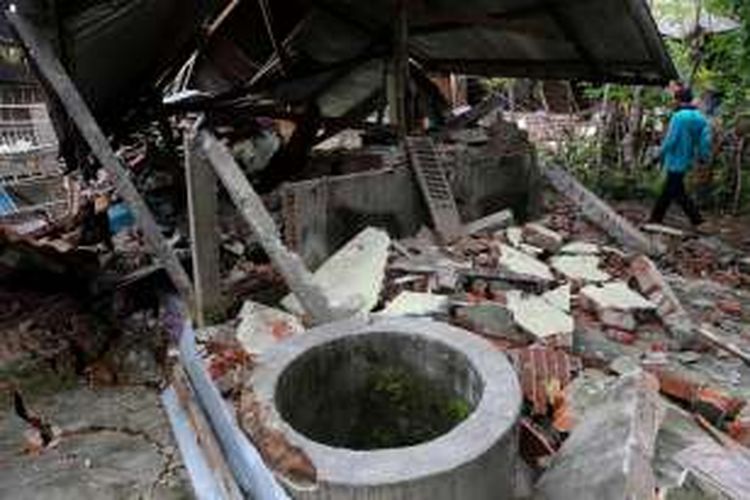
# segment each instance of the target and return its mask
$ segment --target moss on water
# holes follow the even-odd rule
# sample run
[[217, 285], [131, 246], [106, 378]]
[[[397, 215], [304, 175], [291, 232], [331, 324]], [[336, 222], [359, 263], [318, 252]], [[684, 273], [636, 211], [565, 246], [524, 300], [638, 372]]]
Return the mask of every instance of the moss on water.
[[467, 417], [471, 411], [469, 403], [414, 372], [402, 367], [386, 367], [370, 370], [361, 399], [357, 421], [352, 428], [345, 446], [349, 448], [363, 450], [402, 447], [416, 445], [436, 438], [448, 432]]

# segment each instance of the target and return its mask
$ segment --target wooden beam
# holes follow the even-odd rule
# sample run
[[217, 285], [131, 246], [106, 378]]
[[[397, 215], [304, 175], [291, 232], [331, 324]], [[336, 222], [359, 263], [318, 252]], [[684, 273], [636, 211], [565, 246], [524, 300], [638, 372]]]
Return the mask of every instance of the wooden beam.
[[220, 445], [204, 413], [201, 409], [196, 396], [184, 371], [180, 367], [176, 367], [173, 374], [172, 388], [176, 397], [176, 401], [181, 407], [185, 414], [188, 425], [192, 428], [201, 451], [214, 482], [221, 493], [221, 498], [227, 500], [241, 500], [243, 496], [233, 476], [224, 456]]
[[613, 210], [610, 206], [585, 187], [573, 176], [562, 168], [555, 166], [542, 166], [541, 170], [553, 188], [568, 198], [580, 207], [582, 214], [606, 232], [621, 244], [631, 249], [653, 256], [664, 254], [664, 247], [654, 240], [646, 236], [626, 219]]
[[461, 129], [469, 126], [480, 120], [503, 105], [505, 98], [500, 93], [490, 95], [467, 111], [457, 116], [450, 118], [446, 123], [443, 129], [439, 135], [442, 136], [447, 135], [449, 132]]
[[392, 68], [388, 76], [388, 100], [391, 126], [396, 126], [400, 140], [405, 140], [409, 130], [409, 123], [407, 101], [409, 78], [409, 58], [408, 35], [408, 25], [406, 0], [398, 0], [397, 5], [397, 10], [394, 23]]
[[313, 323], [320, 324], [336, 320], [336, 315], [323, 292], [313, 281], [313, 277], [298, 255], [288, 250], [282, 241], [277, 226], [265, 207], [262, 200], [253, 188], [227, 148], [210, 133], [202, 130], [198, 136], [199, 143], [208, 160], [212, 165], [229, 195], [277, 270], [281, 273], [290, 289], [294, 293]]
[[194, 281], [195, 285], [196, 317], [199, 326], [205, 326], [212, 323], [222, 311], [223, 299], [221, 294], [218, 201], [218, 181], [212, 168], [195, 142], [196, 131], [190, 130], [185, 133], [184, 144], [190, 230]]
[[193, 288], [189, 277], [163, 236], [148, 207], [129, 177], [128, 173], [114, 152], [91, 112], [58, 58], [49, 40], [45, 35], [45, 30], [17, 12], [6, 12], [6, 16], [13, 26], [36, 69], [41, 77], [55, 94], [102, 166], [113, 177], [117, 191], [129, 206], [144, 237], [152, 253], [164, 266], [178, 292], [192, 308], [194, 304]]

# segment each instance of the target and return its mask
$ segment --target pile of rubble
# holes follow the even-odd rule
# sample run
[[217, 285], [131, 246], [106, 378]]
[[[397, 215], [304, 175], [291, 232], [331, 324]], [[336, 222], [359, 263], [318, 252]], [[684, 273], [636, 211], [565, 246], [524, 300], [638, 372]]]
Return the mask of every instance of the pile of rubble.
[[[551, 209], [543, 220], [517, 226], [510, 212], [501, 212], [466, 226], [464, 236], [448, 245], [441, 244], [427, 228], [408, 240], [392, 241], [384, 232], [371, 228], [363, 231], [319, 269], [314, 278], [331, 303], [357, 315], [430, 317], [457, 325], [482, 337], [509, 356], [517, 370], [525, 400], [520, 429], [520, 448], [525, 464], [521, 484], [536, 485], [524, 494], [548, 498], [652, 498], [657, 491], [664, 499], [697, 493], [742, 499], [750, 487], [750, 406], [750, 329], [746, 326], [750, 310], [750, 293], [711, 282], [713, 294], [698, 305], [689, 290], [697, 282], [659, 272], [681, 261], [678, 253], [656, 260], [615, 247], [605, 234], [582, 218], [567, 201], [550, 195]], [[243, 380], [255, 356], [291, 335], [304, 335], [307, 318], [290, 296], [281, 302], [285, 311], [248, 300], [233, 323], [204, 331], [209, 366], [224, 392], [239, 402]], [[740, 283], [747, 283], [746, 269], [739, 265], [743, 257], [734, 255], [734, 269]], [[698, 237], [682, 234], [684, 247], [706, 244]]]

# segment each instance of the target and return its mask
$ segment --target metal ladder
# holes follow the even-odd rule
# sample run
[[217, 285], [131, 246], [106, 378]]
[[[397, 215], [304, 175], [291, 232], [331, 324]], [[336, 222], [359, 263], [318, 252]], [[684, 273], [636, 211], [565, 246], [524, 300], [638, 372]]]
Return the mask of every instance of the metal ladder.
[[434, 228], [444, 243], [448, 243], [459, 237], [463, 231], [456, 203], [442, 164], [438, 156], [433, 140], [429, 137], [415, 136], [406, 137], [406, 146], [410, 162], [432, 218]]

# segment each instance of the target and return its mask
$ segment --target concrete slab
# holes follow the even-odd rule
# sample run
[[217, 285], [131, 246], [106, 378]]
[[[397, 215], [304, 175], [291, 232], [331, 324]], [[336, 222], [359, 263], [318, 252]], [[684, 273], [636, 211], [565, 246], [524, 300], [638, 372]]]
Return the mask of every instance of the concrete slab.
[[479, 233], [492, 233], [507, 227], [513, 223], [514, 219], [513, 212], [509, 209], [500, 211], [465, 225], [463, 233], [466, 235], [471, 235]]
[[381, 313], [385, 316], [431, 316], [448, 312], [449, 304], [449, 299], [447, 296], [434, 294], [405, 291], [399, 294]]
[[518, 249], [527, 254], [533, 257], [538, 258], [544, 254], [545, 250], [532, 245], [527, 244], [522, 242], [518, 247]]
[[521, 276], [529, 276], [544, 281], [554, 281], [554, 277], [547, 265], [540, 261], [508, 245], [499, 244], [500, 256], [498, 265], [507, 272]]
[[508, 309], [512, 312], [514, 320], [519, 327], [539, 340], [545, 341], [558, 337], [566, 344], [572, 341], [572, 334], [575, 327], [573, 318], [540, 296], [524, 296], [520, 291], [510, 291], [507, 295]]
[[560, 251], [561, 254], [578, 255], [597, 255], [601, 253], [601, 249], [599, 245], [593, 243], [583, 242], [571, 242], [562, 247]]
[[[314, 274], [313, 283], [321, 287], [331, 306], [337, 309], [350, 311], [352, 314], [369, 312], [377, 305], [383, 284], [390, 245], [390, 237], [384, 231], [373, 228], [366, 228], [323, 264]], [[296, 297], [289, 295], [283, 299], [282, 304], [287, 310], [301, 316], [304, 312]]]
[[541, 295], [543, 299], [553, 306], [567, 313], [571, 312], [571, 284], [565, 284]]
[[535, 498], [554, 500], [624, 500], [653, 498], [656, 487], [656, 482], [651, 464], [654, 453], [657, 434], [665, 412], [658, 391], [658, 383], [653, 376], [641, 372], [623, 377], [604, 395], [604, 401], [586, 412], [539, 481]]
[[537, 223], [529, 223], [524, 226], [523, 231], [523, 238], [526, 243], [533, 246], [538, 247], [553, 253], [558, 251], [563, 246], [563, 237], [558, 233], [549, 229], [541, 224]]
[[660, 235], [664, 235], [679, 238], [685, 237], [686, 233], [682, 230], [661, 224], [645, 224], [642, 228], [645, 232]]
[[456, 317], [460, 324], [473, 331], [483, 335], [504, 339], [510, 341], [523, 343], [528, 342], [528, 338], [525, 334], [518, 331], [512, 314], [508, 308], [500, 304], [489, 302], [460, 308], [456, 313]]
[[656, 305], [629, 287], [627, 283], [617, 281], [600, 286], [594, 285], [590, 285], [583, 288], [580, 292], [580, 296], [590, 304], [594, 309], [599, 310], [611, 309], [623, 311], [650, 310], [656, 310]]
[[239, 314], [241, 321], [237, 330], [237, 338], [247, 352], [259, 354], [284, 339], [304, 332], [305, 328], [296, 316], [280, 310], [251, 301], [245, 301]]
[[505, 235], [509, 243], [514, 247], [518, 247], [522, 244], [523, 240], [523, 228], [516, 226], [508, 228], [505, 232]]
[[571, 280], [582, 281], [585, 283], [600, 283], [608, 281], [612, 277], [607, 273], [599, 269], [600, 259], [597, 255], [564, 255], [555, 257], [550, 261], [553, 268]]

